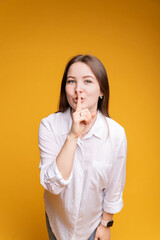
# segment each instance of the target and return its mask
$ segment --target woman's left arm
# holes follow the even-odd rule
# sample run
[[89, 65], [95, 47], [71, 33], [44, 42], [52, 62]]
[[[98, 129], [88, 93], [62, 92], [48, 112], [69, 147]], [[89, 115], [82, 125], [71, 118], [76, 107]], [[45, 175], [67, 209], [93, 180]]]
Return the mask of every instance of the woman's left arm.
[[[113, 166], [112, 171], [110, 178], [110, 181], [107, 188], [104, 191], [104, 195], [103, 210], [103, 214], [102, 219], [106, 221], [108, 221], [112, 220], [113, 214], [117, 213], [122, 209], [123, 205], [123, 198], [122, 200], [123, 191], [125, 183], [126, 171], [126, 166], [127, 146], [127, 140], [125, 132], [125, 130], [124, 129], [117, 149], [117, 152]], [[101, 224], [100, 224], [96, 232], [95, 239], [93, 240], [110, 240], [110, 228], [105, 227]]]
[[[102, 240], [110, 240], [110, 227], [106, 227], [101, 224], [100, 224], [97, 229], [94, 240], [99, 240], [97, 239]], [[108, 213], [104, 211], [103, 210], [103, 214], [102, 219], [105, 221], [109, 221], [113, 219], [113, 214]]]

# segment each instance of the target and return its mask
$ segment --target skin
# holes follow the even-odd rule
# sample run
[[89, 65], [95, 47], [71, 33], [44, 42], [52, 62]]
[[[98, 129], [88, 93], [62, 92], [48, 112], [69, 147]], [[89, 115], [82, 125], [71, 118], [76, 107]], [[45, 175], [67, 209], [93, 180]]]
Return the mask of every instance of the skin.
[[87, 64], [80, 62], [76, 62], [70, 66], [69, 70], [68, 70], [66, 86], [65, 88], [67, 100], [72, 109], [75, 111], [77, 103], [77, 94], [80, 93], [81, 95], [81, 109], [87, 109], [91, 112], [96, 112], [97, 110], [97, 105], [99, 97], [99, 96], [103, 96], [103, 94], [100, 89], [100, 87], [98, 81], [93, 73]]
[[[90, 130], [94, 123], [96, 119], [97, 109], [98, 100], [100, 96], [103, 96], [103, 93], [101, 92], [99, 84], [95, 76], [87, 64], [81, 62], [77, 62], [73, 64], [70, 67], [67, 75], [66, 88], [65, 86], [67, 100], [72, 109], [72, 118], [76, 120], [77, 120], [78, 115], [82, 115], [81, 116], [80, 128], [83, 129], [80, 133], [80, 135], [78, 132], [78, 137], [82, 137]], [[78, 102], [78, 95], [81, 99], [82, 100]], [[77, 108], [77, 101], [79, 106], [77, 110]]]
[[[57, 155], [56, 163], [59, 170], [63, 178], [66, 180], [68, 179], [71, 173], [73, 166], [78, 137], [82, 138], [89, 131], [93, 125], [96, 119], [97, 113], [97, 107], [99, 96], [103, 96], [103, 94], [100, 90], [99, 84], [95, 76], [89, 67], [84, 63], [78, 62], [73, 64], [72, 64], [68, 71], [67, 78], [66, 88], [65, 89], [68, 102], [71, 107], [72, 111], [71, 110], [72, 118], [72, 125], [70, 131], [58, 156]], [[94, 240], [110, 240], [110, 228], [107, 228], [100, 224], [97, 229], [96, 234]], [[111, 220], [113, 215], [109, 213], [103, 212], [102, 218], [106, 221]]]

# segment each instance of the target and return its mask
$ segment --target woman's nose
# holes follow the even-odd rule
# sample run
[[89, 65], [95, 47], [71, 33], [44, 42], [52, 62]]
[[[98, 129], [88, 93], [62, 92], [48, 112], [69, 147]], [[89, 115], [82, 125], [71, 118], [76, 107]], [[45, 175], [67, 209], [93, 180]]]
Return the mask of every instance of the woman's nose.
[[83, 91], [83, 87], [81, 83], [77, 83], [75, 89], [76, 94], [78, 92], [82, 92]]

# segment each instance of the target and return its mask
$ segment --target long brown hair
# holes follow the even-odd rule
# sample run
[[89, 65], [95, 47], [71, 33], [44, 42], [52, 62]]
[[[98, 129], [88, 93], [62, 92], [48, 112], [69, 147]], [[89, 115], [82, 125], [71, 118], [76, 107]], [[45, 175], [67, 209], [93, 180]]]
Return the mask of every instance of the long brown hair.
[[67, 74], [69, 69], [72, 64], [78, 62], [82, 62], [88, 65], [96, 77], [97, 80], [100, 86], [101, 91], [103, 94], [103, 99], [99, 98], [97, 107], [105, 116], [110, 117], [109, 114], [108, 110], [109, 104], [109, 85], [107, 73], [103, 65], [99, 59], [94, 56], [90, 55], [76, 55], [78, 56], [74, 56], [67, 64], [63, 75], [61, 86], [60, 98], [59, 105], [59, 110], [60, 112], [64, 112], [69, 106], [69, 104], [66, 97], [65, 87], [67, 78]]

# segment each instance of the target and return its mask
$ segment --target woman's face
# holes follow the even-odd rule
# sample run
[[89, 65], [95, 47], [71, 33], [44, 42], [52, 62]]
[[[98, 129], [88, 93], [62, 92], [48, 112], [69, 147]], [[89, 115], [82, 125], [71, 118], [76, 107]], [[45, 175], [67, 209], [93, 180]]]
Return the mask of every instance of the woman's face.
[[95, 76], [87, 64], [81, 62], [77, 62], [73, 64], [72, 64], [69, 69], [67, 75], [66, 86], [65, 88], [67, 100], [72, 109], [74, 110], [76, 109], [77, 101], [77, 93], [79, 92], [81, 95], [81, 105], [82, 109], [88, 108], [91, 113], [96, 111], [98, 102], [99, 96], [103, 96], [102, 92], [100, 91], [100, 87], [98, 82]]

